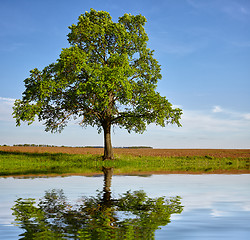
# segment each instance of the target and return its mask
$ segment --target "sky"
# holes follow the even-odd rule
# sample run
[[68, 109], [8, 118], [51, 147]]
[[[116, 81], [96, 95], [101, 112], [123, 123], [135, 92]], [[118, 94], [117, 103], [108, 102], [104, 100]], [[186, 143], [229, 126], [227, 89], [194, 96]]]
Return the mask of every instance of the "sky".
[[128, 133], [125, 129], [113, 128], [112, 143], [114, 147], [143, 146], [150, 146], [156, 148], [250, 148], [250, 0], [244, 0], [139, 0], [135, 1], [129, 0], [36, 0], [0, 0], [0, 124], [0, 145], [29, 144], [44, 144], [60, 146], [103, 146], [103, 134], [98, 134], [96, 128], [89, 127], [83, 128], [72, 122], [60, 133], [45, 132], [42, 123], [36, 122], [29, 126], [24, 123], [19, 127], [15, 127], [15, 121], [12, 117], [12, 107], [15, 99], [20, 99], [24, 90], [24, 81], [29, 75], [29, 71], [35, 68], [41, 69], [57, 60], [62, 49], [68, 47], [67, 36], [69, 32], [68, 26], [76, 24], [79, 16], [92, 8], [109, 12], [115, 22], [126, 13], [134, 15], [141, 14], [146, 17], [147, 21], [145, 28], [149, 38], [148, 47], [154, 50], [154, 56], [161, 66], [162, 80], [159, 81], [157, 90], [174, 105], [183, 109], [183, 113], [181, 121], [182, 127], [170, 125], [163, 128], [150, 124], [144, 134]]

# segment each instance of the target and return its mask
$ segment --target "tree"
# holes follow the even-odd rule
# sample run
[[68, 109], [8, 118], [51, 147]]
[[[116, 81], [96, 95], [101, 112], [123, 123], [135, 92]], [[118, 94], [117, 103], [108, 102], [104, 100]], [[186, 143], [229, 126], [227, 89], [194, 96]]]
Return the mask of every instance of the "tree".
[[74, 205], [68, 202], [62, 190], [53, 190], [46, 192], [45, 196], [36, 204], [35, 198], [24, 199], [20, 198], [16, 200], [12, 210], [15, 217], [15, 224], [21, 227], [25, 231], [20, 236], [24, 237], [19, 239], [115, 239], [154, 239], [155, 232], [161, 226], [165, 226], [170, 222], [171, 214], [180, 214], [183, 210], [179, 196], [168, 199], [164, 197], [151, 198], [142, 190], [133, 192], [129, 191], [112, 200], [110, 188], [113, 168], [103, 168], [104, 176], [104, 187], [103, 192], [99, 192], [96, 197], [83, 197], [81, 201], [77, 201], [79, 205]]
[[69, 26], [68, 40], [71, 46], [62, 50], [59, 59], [46, 67], [41, 71], [36, 68], [30, 71], [30, 77], [24, 80], [25, 88], [22, 99], [15, 101], [13, 114], [18, 127], [21, 121], [27, 121], [30, 125], [38, 115], [38, 120], [44, 122], [45, 130], [53, 132], [61, 131], [71, 119], [79, 119], [80, 126], [96, 126], [99, 133], [104, 130], [104, 159], [113, 159], [113, 152], [111, 142], [111, 125], [116, 126], [140, 133], [144, 132], [147, 124], [154, 123], [163, 127], [167, 124], [176, 124], [181, 127], [179, 120], [182, 113], [180, 108], [173, 108], [170, 102], [156, 91], [157, 83], [161, 77], [159, 64], [153, 57], [153, 51], [147, 47], [148, 37], [144, 28], [147, 19], [141, 15], [134, 16], [129, 14], [120, 17], [117, 23], [113, 22], [109, 12], [91, 10], [90, 12], [86, 12], [79, 17], [77, 25]]

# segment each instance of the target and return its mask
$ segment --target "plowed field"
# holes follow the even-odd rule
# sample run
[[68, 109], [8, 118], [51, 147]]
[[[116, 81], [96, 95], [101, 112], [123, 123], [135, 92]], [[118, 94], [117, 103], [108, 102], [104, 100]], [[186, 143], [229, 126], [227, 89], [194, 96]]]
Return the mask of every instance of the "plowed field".
[[[178, 157], [181, 156], [209, 156], [222, 158], [223, 157], [237, 158], [242, 157], [244, 158], [249, 157], [250, 159], [250, 149], [159, 149], [141, 148], [137, 149], [121, 148], [114, 148], [114, 153], [117, 154], [122, 155], [145, 156], [161, 156], [165, 157], [174, 156]], [[1, 146], [0, 151], [17, 152], [43, 153], [47, 152], [50, 153], [58, 153], [79, 154], [103, 154], [103, 148], [92, 148], [58, 147], [30, 147], [8, 146]]]

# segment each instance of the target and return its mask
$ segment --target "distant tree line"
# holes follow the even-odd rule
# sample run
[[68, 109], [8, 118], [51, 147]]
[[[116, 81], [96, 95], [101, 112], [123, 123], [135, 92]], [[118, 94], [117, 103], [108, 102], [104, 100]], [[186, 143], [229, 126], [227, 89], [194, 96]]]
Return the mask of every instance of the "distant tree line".
[[[13, 144], [12, 146], [29, 147], [67, 147], [71, 148], [69, 147], [80, 148], [103, 148], [103, 146], [63, 146], [65, 145], [60, 146], [44, 144]], [[128, 147], [113, 147], [116, 148], [133, 149], [138, 149], [142, 148], [153, 149], [153, 147], [149, 146], [130, 146]], [[0, 145], [1, 146], [11, 146], [9, 145], [3, 144], [5, 145]]]

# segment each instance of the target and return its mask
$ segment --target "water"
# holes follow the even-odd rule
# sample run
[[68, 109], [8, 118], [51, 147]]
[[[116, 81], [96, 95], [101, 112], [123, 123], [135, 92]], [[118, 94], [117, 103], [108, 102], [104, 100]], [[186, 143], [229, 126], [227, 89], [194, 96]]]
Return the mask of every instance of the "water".
[[[242, 239], [250, 239], [250, 174], [236, 175], [154, 175], [146, 177], [136, 176], [112, 176], [111, 194], [114, 199], [119, 198], [119, 195], [124, 193], [129, 190], [134, 191], [142, 190], [146, 193], [148, 197], [153, 198], [164, 196], [171, 197], [181, 196], [181, 205], [184, 206], [181, 214], [172, 214], [170, 218], [171, 222], [155, 231], [155, 239]], [[34, 198], [38, 199], [44, 196], [45, 191], [51, 189], [62, 189], [70, 202], [74, 202], [82, 196], [97, 196], [96, 190], [103, 191], [103, 176], [95, 177], [71, 176], [73, 177], [38, 178], [30, 179], [0, 178], [0, 239], [6, 240], [11, 239], [19, 239], [18, 235], [25, 231], [13, 225], [14, 218], [10, 209], [18, 198]]]

